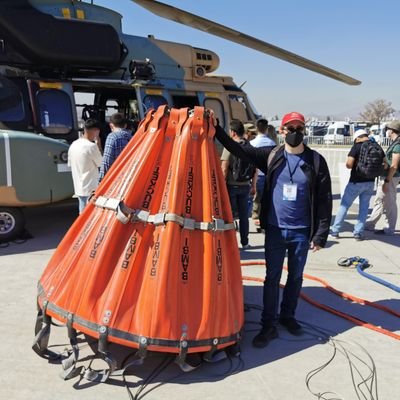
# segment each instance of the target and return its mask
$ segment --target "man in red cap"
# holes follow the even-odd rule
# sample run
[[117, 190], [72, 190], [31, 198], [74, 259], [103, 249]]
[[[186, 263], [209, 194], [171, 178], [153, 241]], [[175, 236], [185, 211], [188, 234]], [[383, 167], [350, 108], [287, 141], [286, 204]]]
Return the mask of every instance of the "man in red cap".
[[[277, 326], [278, 322], [294, 335], [302, 335], [302, 328], [295, 318], [295, 312], [302, 285], [304, 269], [309, 249], [316, 251], [325, 245], [329, 232], [332, 210], [331, 180], [327, 164], [324, 158], [303, 143], [305, 124], [304, 116], [296, 111], [285, 115], [282, 120], [280, 131], [286, 144], [273, 148], [260, 148], [242, 146], [229, 138], [219, 124], [216, 128], [216, 138], [233, 154], [254, 163], [267, 176], [261, 206], [260, 223], [266, 234], [265, 241], [266, 277], [263, 293], [263, 310], [261, 320], [262, 330], [253, 338], [253, 346], [260, 348], [268, 345], [269, 341], [278, 336]], [[279, 287], [286, 251], [288, 255], [288, 275], [278, 316], [279, 302]]]
[[305, 119], [303, 115], [297, 112], [292, 112], [285, 115], [284, 116], [281, 122], [281, 126], [286, 126], [288, 123], [293, 122], [295, 123], [298, 122], [302, 125], [304, 129], [305, 123]]

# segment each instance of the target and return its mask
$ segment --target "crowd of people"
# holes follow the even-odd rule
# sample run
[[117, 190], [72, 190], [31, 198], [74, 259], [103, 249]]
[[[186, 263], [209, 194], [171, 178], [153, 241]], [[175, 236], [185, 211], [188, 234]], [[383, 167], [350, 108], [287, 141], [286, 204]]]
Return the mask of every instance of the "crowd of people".
[[[305, 130], [305, 118], [301, 113], [293, 112], [283, 117], [279, 131], [284, 140], [284, 145], [278, 146], [272, 128], [265, 119], [258, 120], [256, 127], [232, 120], [228, 136], [221, 127], [217, 125], [216, 136], [226, 149], [221, 159], [229, 193], [232, 200], [233, 214], [239, 216], [239, 226], [242, 249], [247, 249], [250, 245], [248, 241], [248, 221], [244, 216], [244, 199], [238, 202], [235, 193], [240, 189], [242, 196], [254, 196], [253, 217], [265, 232], [266, 277], [263, 290], [263, 309], [261, 317], [261, 329], [253, 340], [253, 346], [260, 348], [267, 346], [270, 341], [278, 336], [277, 323], [282, 324], [292, 335], [302, 335], [302, 327], [295, 318], [295, 312], [302, 285], [303, 273], [309, 250], [316, 251], [325, 246], [329, 235], [337, 240], [348, 210], [358, 196], [359, 200], [359, 216], [352, 233], [356, 241], [364, 240], [364, 229], [373, 230], [378, 220], [384, 215], [386, 224], [382, 230], [375, 230], [376, 234], [394, 235], [397, 218], [396, 189], [400, 179], [400, 121], [393, 121], [387, 125], [387, 133], [393, 141], [385, 153], [380, 145], [363, 130], [355, 131], [354, 142], [348, 154], [346, 167], [351, 170], [349, 182], [346, 187], [338, 210], [332, 225], [332, 199], [331, 180], [328, 166], [322, 155], [308, 147], [303, 141]], [[237, 157], [255, 165], [258, 171], [245, 183], [231, 181]], [[286, 253], [288, 270], [287, 280], [279, 307], [279, 285]], [[372, 212], [368, 218], [369, 203], [377, 181], [377, 191]], [[255, 133], [255, 138], [248, 140]]]
[[[359, 215], [353, 231], [354, 240], [364, 240], [364, 230], [373, 230], [380, 217], [385, 216], [384, 229], [374, 231], [378, 234], [394, 235], [397, 218], [396, 193], [400, 178], [400, 121], [393, 121], [386, 126], [392, 142], [385, 154], [380, 146], [362, 129], [355, 132], [353, 144], [348, 154], [346, 167], [352, 170], [332, 226], [332, 198], [331, 179], [327, 163], [323, 156], [304, 143], [305, 117], [296, 111], [283, 116], [279, 132], [285, 142], [279, 146], [276, 130], [266, 119], [260, 119], [254, 124], [231, 120], [228, 133], [217, 123], [215, 136], [225, 148], [221, 156], [221, 167], [225, 177], [233, 214], [239, 222], [239, 232], [242, 251], [249, 248], [249, 215], [253, 218], [256, 226], [265, 233], [265, 243], [266, 277], [263, 289], [263, 310], [261, 316], [261, 329], [253, 340], [253, 345], [259, 348], [267, 346], [270, 341], [278, 336], [277, 323], [282, 324], [292, 335], [302, 335], [302, 327], [294, 317], [303, 281], [303, 272], [310, 249], [314, 252], [324, 247], [329, 236], [338, 239], [346, 215], [354, 200], [359, 197]], [[102, 153], [99, 137], [100, 129], [99, 122], [92, 119], [85, 120], [83, 135], [69, 146], [68, 162], [71, 167], [75, 193], [79, 201], [79, 213], [83, 211], [89, 197], [132, 137], [123, 114], [117, 113], [110, 117], [110, 130]], [[287, 281], [279, 304], [279, 286], [286, 254], [288, 270]], [[373, 210], [368, 218], [369, 204], [377, 182], [377, 187]]]

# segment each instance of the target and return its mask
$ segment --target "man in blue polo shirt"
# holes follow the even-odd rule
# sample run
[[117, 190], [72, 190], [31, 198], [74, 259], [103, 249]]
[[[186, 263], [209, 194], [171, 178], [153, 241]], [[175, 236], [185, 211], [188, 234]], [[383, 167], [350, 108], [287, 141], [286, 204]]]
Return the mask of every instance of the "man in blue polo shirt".
[[[285, 145], [275, 148], [268, 147], [258, 148], [242, 145], [229, 138], [220, 126], [216, 126], [216, 137], [232, 154], [253, 163], [266, 174], [266, 182], [262, 199], [260, 219], [261, 226], [266, 231], [265, 244], [266, 274], [263, 295], [263, 309], [261, 317], [261, 330], [253, 339], [253, 346], [260, 348], [267, 346], [270, 341], [278, 336], [277, 323], [281, 325], [294, 335], [302, 335], [302, 328], [295, 318], [295, 313], [302, 285], [304, 269], [309, 249], [315, 252], [326, 245], [332, 213], [332, 197], [330, 176], [326, 160], [303, 143], [305, 128], [305, 117], [301, 114], [294, 111], [283, 116], [280, 131], [285, 141]], [[288, 275], [279, 310], [279, 287], [286, 251], [288, 256]]]

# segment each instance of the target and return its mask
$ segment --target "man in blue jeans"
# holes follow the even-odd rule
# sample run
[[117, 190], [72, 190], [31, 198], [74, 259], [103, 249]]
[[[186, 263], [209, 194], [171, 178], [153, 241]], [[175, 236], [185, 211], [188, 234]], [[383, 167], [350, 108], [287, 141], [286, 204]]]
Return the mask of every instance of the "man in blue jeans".
[[[285, 144], [274, 149], [266, 147], [262, 148], [241, 145], [228, 137], [220, 126], [216, 126], [216, 137], [232, 154], [252, 162], [267, 175], [262, 199], [260, 221], [266, 232], [265, 242], [266, 276], [263, 294], [263, 310], [261, 318], [262, 329], [253, 339], [253, 346], [260, 348], [267, 346], [270, 341], [278, 336], [277, 326], [278, 322], [294, 335], [302, 335], [302, 328], [295, 318], [295, 313], [303, 279], [303, 273], [309, 249], [316, 251], [325, 245], [328, 235], [332, 212], [332, 199], [330, 175], [326, 161], [320, 154], [312, 150], [303, 143], [305, 124], [304, 116], [296, 111], [285, 115], [282, 120], [280, 131], [285, 140]], [[286, 251], [288, 255], [288, 275], [278, 316], [279, 302], [279, 287]]]
[[343, 196], [333, 224], [331, 227], [330, 236], [338, 239], [340, 230], [349, 208], [357, 197], [359, 197], [359, 208], [358, 221], [354, 227], [353, 234], [355, 240], [360, 241], [364, 239], [363, 234], [366, 220], [368, 215], [369, 203], [374, 191], [374, 185], [375, 177], [363, 177], [357, 170], [357, 163], [359, 159], [362, 143], [369, 141], [368, 134], [363, 128], [354, 132], [354, 143], [348, 154], [348, 157], [346, 163], [346, 168], [351, 169], [351, 173], [349, 181], [345, 188]]
[[[255, 193], [255, 179], [251, 180], [239, 181], [234, 178], [232, 169], [234, 161], [234, 156], [225, 149], [224, 150], [221, 157], [221, 167], [227, 183], [227, 187], [234, 218], [239, 218], [239, 226], [240, 238], [242, 249], [246, 249], [250, 247], [249, 242], [249, 228], [248, 205], [249, 195]], [[236, 142], [249, 145], [247, 141], [245, 141], [244, 136], [245, 132], [243, 124], [238, 120], [232, 120], [230, 124], [230, 137]]]

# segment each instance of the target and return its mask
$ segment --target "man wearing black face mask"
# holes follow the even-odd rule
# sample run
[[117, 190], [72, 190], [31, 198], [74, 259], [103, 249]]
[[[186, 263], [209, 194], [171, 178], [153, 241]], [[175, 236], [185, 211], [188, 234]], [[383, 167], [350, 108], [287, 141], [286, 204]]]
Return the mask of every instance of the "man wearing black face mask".
[[[265, 256], [267, 267], [263, 295], [263, 310], [261, 320], [262, 329], [253, 340], [253, 346], [260, 348], [268, 345], [269, 341], [278, 336], [277, 326], [278, 322], [294, 335], [302, 335], [302, 328], [295, 318], [295, 313], [303, 279], [303, 272], [309, 249], [316, 251], [323, 247], [327, 240], [332, 213], [332, 200], [330, 175], [326, 161], [320, 154], [312, 150], [303, 143], [305, 124], [304, 116], [296, 111], [285, 115], [282, 120], [280, 131], [285, 140], [285, 144], [272, 150], [268, 148], [243, 147], [229, 138], [220, 126], [216, 126], [216, 138], [233, 154], [252, 162], [267, 175], [261, 206], [260, 222], [266, 233], [265, 244]], [[279, 287], [286, 250], [288, 254], [288, 275], [278, 316], [279, 302]]]

